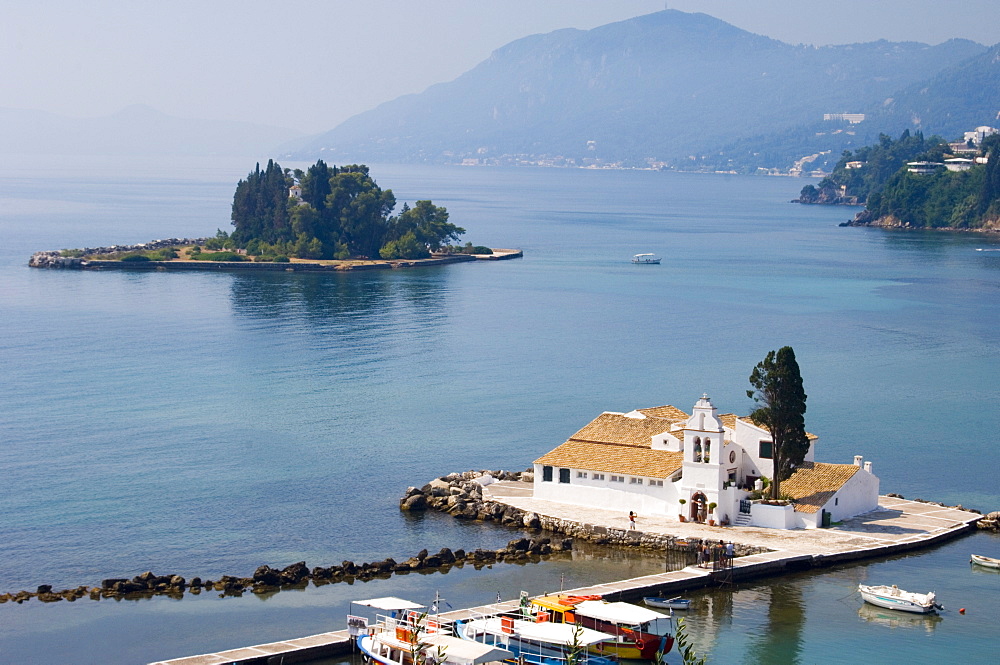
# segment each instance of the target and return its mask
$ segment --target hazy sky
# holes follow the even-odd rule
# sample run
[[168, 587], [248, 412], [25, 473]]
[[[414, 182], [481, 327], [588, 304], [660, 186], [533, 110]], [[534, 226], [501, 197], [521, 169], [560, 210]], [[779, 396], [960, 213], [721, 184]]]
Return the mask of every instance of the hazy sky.
[[419, 92], [434, 83], [451, 80], [489, 56], [493, 50], [519, 37], [566, 27], [586, 29], [665, 8], [704, 12], [747, 30], [795, 44], [840, 44], [881, 39], [938, 43], [957, 36], [990, 45], [1000, 42], [1000, 2], [993, 0], [675, 0], [345, 0], [282, 2], [271, 0], [164, 0], [158, 1], [0, 0], [0, 107], [43, 110], [68, 116], [105, 116], [131, 104], [145, 104], [179, 117], [243, 120], [314, 132], [330, 129], [348, 117], [403, 94]]

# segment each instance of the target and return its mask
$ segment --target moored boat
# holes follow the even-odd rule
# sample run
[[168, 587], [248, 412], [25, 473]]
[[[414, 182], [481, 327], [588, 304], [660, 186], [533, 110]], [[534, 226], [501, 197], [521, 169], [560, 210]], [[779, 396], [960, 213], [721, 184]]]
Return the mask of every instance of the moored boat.
[[878, 586], [859, 585], [859, 591], [866, 602], [884, 608], [917, 613], [927, 613], [944, 608], [937, 603], [934, 591], [925, 594], [903, 591], [895, 585], [889, 586], [882, 585]]
[[970, 560], [971, 563], [984, 567], [996, 569], [1000, 569], [1000, 559], [980, 555], [972, 554]]
[[644, 597], [643, 601], [646, 606], [664, 609], [670, 609], [685, 610], [690, 609], [691, 600], [679, 597], [670, 598], [660, 597]]
[[487, 663], [508, 661], [514, 658], [513, 653], [501, 647], [466, 641], [453, 635], [451, 623], [422, 611], [423, 606], [393, 597], [387, 597], [352, 603], [391, 612], [387, 615], [378, 615], [374, 623], [369, 623], [363, 617], [349, 616], [349, 624], [353, 634], [357, 631], [356, 644], [367, 662], [373, 665], [413, 665], [420, 663], [439, 665], [483, 665]]
[[530, 611], [535, 614], [545, 614], [551, 621], [575, 624], [612, 635], [614, 639], [601, 644], [593, 645], [588, 649], [593, 653], [620, 659], [635, 659], [654, 660], [658, 652], [667, 653], [672, 649], [674, 638], [669, 629], [661, 632], [652, 627], [662, 620], [670, 621], [668, 616], [629, 603], [604, 601], [598, 596], [583, 596], [553, 595], [531, 599]]
[[661, 259], [654, 254], [650, 253], [641, 253], [633, 256], [632, 263], [635, 264], [660, 264]]
[[522, 665], [565, 665], [568, 661], [580, 665], [616, 665], [614, 660], [588, 652], [590, 647], [613, 640], [615, 636], [578, 625], [552, 622], [542, 615], [527, 619], [523, 610], [502, 611], [492, 615], [478, 614], [467, 620], [455, 622], [455, 633], [462, 639], [488, 646], [499, 647], [513, 653], [512, 661]]

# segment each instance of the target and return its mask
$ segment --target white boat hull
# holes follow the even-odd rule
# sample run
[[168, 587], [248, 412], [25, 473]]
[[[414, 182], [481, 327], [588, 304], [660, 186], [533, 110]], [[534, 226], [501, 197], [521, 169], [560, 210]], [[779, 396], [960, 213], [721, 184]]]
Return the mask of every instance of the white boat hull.
[[859, 590], [865, 602], [884, 608], [921, 614], [933, 612], [940, 608], [933, 592], [922, 594], [908, 592], [901, 590], [896, 587], [859, 585]]
[[971, 563], [984, 567], [995, 569], [1000, 569], [1000, 559], [999, 559], [973, 554], [971, 557]]

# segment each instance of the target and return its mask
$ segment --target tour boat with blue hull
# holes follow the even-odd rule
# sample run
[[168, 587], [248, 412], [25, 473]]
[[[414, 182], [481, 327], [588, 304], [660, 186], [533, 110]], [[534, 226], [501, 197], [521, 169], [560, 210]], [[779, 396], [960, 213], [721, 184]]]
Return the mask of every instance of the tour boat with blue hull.
[[936, 602], [934, 591], [925, 594], [909, 592], [899, 589], [896, 585], [888, 586], [875, 586], [859, 585], [859, 590], [865, 602], [884, 608], [921, 614], [928, 613], [944, 608]]
[[525, 665], [565, 665], [570, 662], [580, 665], [615, 665], [615, 660], [589, 653], [589, 647], [613, 641], [615, 636], [578, 625], [525, 619], [522, 613], [506, 611], [493, 615], [477, 615], [467, 620], [456, 622], [455, 631], [459, 638], [487, 646], [509, 650], [514, 656], [509, 662]]
[[454, 636], [451, 622], [426, 613], [421, 605], [393, 597], [386, 597], [351, 603], [390, 612], [388, 615], [378, 615], [374, 623], [369, 623], [366, 617], [349, 615], [348, 623], [351, 634], [356, 636], [356, 644], [367, 662], [373, 665], [415, 665], [422, 663], [429, 665], [481, 665], [512, 660], [515, 656], [511, 651], [491, 645], [466, 641]]
[[[487, 663], [511, 662], [514, 658], [514, 654], [508, 650], [489, 645], [468, 641], [443, 633], [437, 633], [421, 635], [417, 644], [396, 636], [395, 632], [377, 631], [373, 634], [358, 636], [356, 642], [361, 653], [369, 662], [381, 665], [412, 665], [416, 662], [422, 662], [428, 665], [483, 665]], [[419, 654], [418, 661], [414, 660], [414, 654]]]

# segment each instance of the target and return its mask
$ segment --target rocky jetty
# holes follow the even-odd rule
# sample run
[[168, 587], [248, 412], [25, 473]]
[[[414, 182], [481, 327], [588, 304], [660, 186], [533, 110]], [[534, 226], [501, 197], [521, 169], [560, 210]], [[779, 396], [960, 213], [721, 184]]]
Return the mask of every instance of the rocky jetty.
[[499, 562], [524, 563], [538, 562], [546, 555], [572, 549], [572, 539], [520, 538], [509, 541], [506, 547], [495, 550], [479, 549], [468, 551], [444, 547], [434, 554], [424, 550], [399, 562], [392, 558], [364, 563], [344, 561], [340, 565], [309, 567], [303, 560], [281, 569], [260, 565], [250, 577], [224, 575], [215, 580], [194, 577], [188, 580], [178, 575], [157, 575], [151, 572], [145, 572], [132, 578], [111, 578], [103, 580], [99, 587], [83, 586], [55, 591], [51, 585], [39, 585], [35, 592], [23, 591], [0, 594], [0, 604], [8, 602], [20, 603], [35, 598], [43, 602], [72, 601], [86, 597], [96, 601], [103, 598], [130, 599], [166, 595], [180, 598], [185, 592], [196, 594], [206, 591], [217, 591], [222, 596], [238, 596], [248, 591], [257, 594], [270, 594], [285, 588], [302, 588], [311, 582], [316, 586], [345, 581], [363, 581], [416, 571], [437, 572], [470, 564], [477, 568]]
[[83, 258], [63, 256], [61, 252], [57, 251], [43, 251], [34, 253], [29, 260], [29, 267], [44, 268], [81, 268], [84, 262]]
[[150, 251], [180, 246], [199, 245], [204, 245], [209, 238], [172, 238], [152, 240], [146, 243], [127, 245], [118, 245], [95, 247], [88, 247], [70, 250], [55, 250], [35, 252], [29, 260], [29, 267], [52, 268], [74, 268], [81, 267], [84, 262], [83, 257], [91, 257], [110, 256], [131, 252]]

